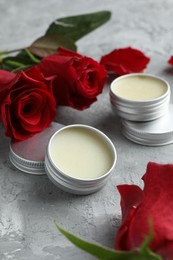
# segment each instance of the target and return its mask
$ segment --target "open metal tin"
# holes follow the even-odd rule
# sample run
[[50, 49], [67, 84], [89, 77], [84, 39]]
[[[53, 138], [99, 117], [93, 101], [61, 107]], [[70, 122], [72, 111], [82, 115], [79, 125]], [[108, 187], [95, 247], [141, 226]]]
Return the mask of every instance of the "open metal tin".
[[[24, 172], [37, 175], [46, 174], [53, 183], [59, 188], [65, 191], [76, 194], [89, 194], [95, 192], [103, 187], [115, 166], [117, 158], [115, 147], [109, 138], [101, 131], [93, 127], [85, 125], [75, 124], [77, 125], [64, 126], [57, 123], [52, 123], [48, 128], [28, 139], [20, 142], [14, 141], [11, 142], [9, 156], [11, 162], [15, 167]], [[82, 132], [81, 138], [86, 141], [81, 143], [78, 147], [79, 151], [75, 149], [71, 151], [71, 157], [76, 158], [74, 157], [80, 156], [83, 151], [84, 154], [83, 159], [86, 161], [82, 164], [79, 160], [78, 162], [80, 166], [80, 175], [76, 177], [74, 174], [71, 174], [59, 166], [58, 158], [58, 154], [65, 153], [64, 162], [65, 166], [69, 161], [68, 147], [68, 141], [71, 142], [74, 138], [71, 132], [77, 132], [75, 137]], [[106, 164], [109, 160], [109, 166], [97, 175], [93, 171], [93, 176], [89, 174], [92, 168], [97, 164], [99, 165], [103, 163], [104, 159]], [[61, 136], [64, 132], [67, 133], [69, 138], [67, 142], [63, 141], [60, 147], [60, 143], [56, 141], [57, 137]], [[91, 156], [87, 157], [86, 150], [87, 148], [89, 154], [93, 153], [94, 158]], [[97, 152], [94, 154], [92, 150], [94, 148], [93, 144], [97, 148]], [[86, 176], [83, 176], [83, 167], [85, 170]], [[102, 156], [99, 161], [100, 151], [102, 151]], [[52, 151], [52, 147], [54, 147], [53, 154]], [[62, 151], [65, 147], [66, 151]], [[85, 160], [85, 157], [90, 158]], [[87, 175], [87, 170], [88, 172], [89, 178]], [[74, 142], [74, 148], [76, 146]]]
[[[167, 81], [159, 77], [150, 74], [140, 73], [134, 73], [122, 76], [117, 78], [111, 83], [110, 90], [110, 99], [111, 105], [113, 112], [122, 118], [127, 120], [134, 121], [150, 121], [158, 118], [162, 116], [167, 112], [169, 104], [170, 98], [170, 87]], [[121, 93], [123, 90], [123, 94]]]
[[[45, 160], [45, 168], [48, 176], [56, 185], [62, 189], [71, 193], [80, 194], [88, 194], [96, 191], [102, 188], [105, 184], [110, 174], [113, 170], [116, 163], [117, 157], [115, 147], [111, 141], [104, 133], [97, 129], [90, 126], [77, 124], [64, 127], [57, 131], [51, 138], [48, 145]], [[58, 144], [59, 148], [57, 149]]]

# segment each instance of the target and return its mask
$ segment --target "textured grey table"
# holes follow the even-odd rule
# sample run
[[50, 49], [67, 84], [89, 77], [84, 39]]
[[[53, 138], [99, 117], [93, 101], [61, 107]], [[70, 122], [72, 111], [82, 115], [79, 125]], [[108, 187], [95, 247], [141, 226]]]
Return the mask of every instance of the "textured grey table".
[[[106, 186], [100, 192], [87, 196], [74, 196], [59, 190], [50, 182], [46, 176], [34, 176], [23, 173], [15, 169], [8, 160], [9, 140], [4, 135], [2, 125], [0, 129], [0, 255], [1, 260], [11, 259], [22, 260], [53, 260], [62, 259], [69, 260], [92, 259], [94, 258], [76, 248], [57, 231], [54, 224], [54, 219], [64, 228], [90, 241], [96, 241], [106, 246], [113, 247], [115, 234], [121, 219], [119, 199], [115, 186], [120, 183], [134, 183], [142, 186], [141, 176], [145, 173], [146, 166], [149, 161], [153, 161], [161, 163], [173, 163], [173, 145], [169, 145], [155, 148], [138, 145], [127, 140], [120, 134], [120, 120], [112, 113], [109, 102], [108, 86], [105, 86], [104, 93], [99, 96], [98, 102], [94, 103], [90, 108], [82, 112], [63, 107], [58, 109], [57, 122], [67, 125], [74, 123], [83, 123], [96, 127], [106, 133], [113, 141], [117, 150], [118, 158], [116, 167]], [[26, 46], [44, 33], [50, 23], [56, 18], [106, 9], [112, 11], [112, 19], [104, 25], [78, 42], [78, 51], [99, 60], [102, 55], [109, 52], [115, 48], [130, 46], [137, 48], [145, 52], [151, 59], [147, 72], [162, 76], [173, 86], [173, 71], [167, 64], [167, 60], [173, 53], [173, 25], [172, 21], [173, 11], [173, 0], [167, 0], [125, 0], [108, 0], [104, 1], [94, 0], [44, 0], [40, 1], [32, 0], [28, 1], [20, 0], [0, 0], [0, 50], [13, 49]]]

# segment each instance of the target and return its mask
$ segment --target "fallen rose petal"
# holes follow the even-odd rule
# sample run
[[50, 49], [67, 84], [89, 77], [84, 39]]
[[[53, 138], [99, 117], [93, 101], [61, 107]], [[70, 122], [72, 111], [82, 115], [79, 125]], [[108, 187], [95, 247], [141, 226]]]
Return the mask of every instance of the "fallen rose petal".
[[172, 65], [173, 65], [173, 57], [172, 55], [168, 61], [169, 64]]
[[123, 75], [131, 73], [143, 72], [150, 60], [150, 58], [145, 55], [142, 51], [135, 49], [131, 47], [126, 47], [128, 48], [122, 48], [113, 50], [113, 51], [108, 54], [103, 56], [100, 61], [101, 64], [104, 65], [107, 70], [108, 71], [113, 72], [118, 75]]

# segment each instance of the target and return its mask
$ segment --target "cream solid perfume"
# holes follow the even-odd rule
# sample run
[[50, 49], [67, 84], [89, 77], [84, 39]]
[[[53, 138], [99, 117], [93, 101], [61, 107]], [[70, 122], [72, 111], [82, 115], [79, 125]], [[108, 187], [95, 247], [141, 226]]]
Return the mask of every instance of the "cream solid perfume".
[[120, 80], [115, 81], [112, 85], [112, 91], [118, 96], [129, 100], [136, 101], [141, 101], [152, 100], [158, 98], [162, 96], [166, 93], [168, 88], [166, 83], [162, 80], [156, 77], [147, 76], [143, 75], [131, 75], [133, 76], [124, 77]]
[[138, 73], [129, 74], [124, 76], [119, 77], [112, 82], [110, 88], [110, 99], [112, 108], [114, 112], [122, 118], [133, 121], [148, 121], [156, 119], [162, 116], [167, 112], [169, 104], [170, 98], [170, 87], [168, 83], [163, 79], [159, 77], [150, 74]]
[[58, 133], [54, 135], [51, 141], [49, 148], [50, 156], [53, 162], [57, 168], [69, 175], [76, 178], [85, 179], [91, 179], [99, 177], [109, 171], [112, 166], [114, 159], [114, 154], [112, 153], [112, 149], [110, 149], [110, 144], [101, 136], [96, 132], [91, 130], [86, 127], [79, 127], [69, 127]]
[[45, 168], [48, 176], [56, 185], [64, 190], [74, 193], [79, 194], [87, 194], [96, 191], [102, 187], [115, 166], [116, 160], [116, 151], [114, 145], [106, 135], [97, 129], [89, 126], [76, 124], [64, 127], [55, 133], [50, 140], [47, 150], [45, 161]]
[[115, 147], [109, 138], [101, 131], [93, 127], [85, 125], [72, 125], [66, 126], [56, 123], [52, 123], [49, 128], [24, 141], [16, 142], [18, 141], [12, 141], [10, 145], [10, 155], [9, 153], [10, 160], [15, 167], [24, 172], [37, 175], [46, 173], [49, 178], [56, 186], [65, 191], [77, 194], [89, 194], [95, 192], [103, 187], [106, 183], [115, 166], [117, 158]]

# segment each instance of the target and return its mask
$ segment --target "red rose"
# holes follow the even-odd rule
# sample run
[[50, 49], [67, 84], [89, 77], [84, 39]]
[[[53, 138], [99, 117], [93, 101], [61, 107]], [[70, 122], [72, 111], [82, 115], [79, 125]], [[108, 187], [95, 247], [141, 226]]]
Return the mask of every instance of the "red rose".
[[47, 127], [52, 121], [56, 115], [56, 103], [54, 98], [51, 92], [51, 88], [50, 81], [46, 80], [42, 74], [36, 66], [24, 72], [20, 71], [19, 73], [15, 74], [11, 72], [0, 70], [0, 110], [1, 118], [6, 130], [6, 135], [17, 140], [23, 140], [41, 131]]
[[153, 227], [153, 239], [149, 247], [155, 252], [163, 257], [163, 259], [173, 259], [173, 165], [162, 165], [150, 162], [147, 167], [146, 173], [143, 177], [144, 184], [144, 188], [142, 191], [137, 185], [119, 185], [118, 187], [121, 197], [122, 221], [122, 225], [119, 230], [116, 237], [115, 245], [116, 249], [123, 250], [128, 250], [133, 249], [140, 246], [143, 241], [145, 236], [149, 234], [149, 220], [151, 219]]
[[107, 71], [111, 71], [118, 75], [122, 75], [131, 73], [135, 73], [142, 72], [146, 67], [150, 60], [144, 53], [139, 50], [129, 47], [126, 48], [116, 49], [108, 54], [103, 56], [101, 59], [100, 63], [106, 67]]
[[56, 99], [58, 105], [70, 106], [79, 110], [87, 109], [93, 102], [97, 100], [97, 95], [101, 93], [106, 80], [107, 74], [105, 68], [96, 61], [88, 57], [83, 56], [75, 52], [60, 48], [58, 50], [58, 54], [54, 54], [46, 57], [40, 62], [39, 67], [43, 74], [47, 77], [54, 76], [53, 85], [53, 92]]

